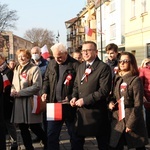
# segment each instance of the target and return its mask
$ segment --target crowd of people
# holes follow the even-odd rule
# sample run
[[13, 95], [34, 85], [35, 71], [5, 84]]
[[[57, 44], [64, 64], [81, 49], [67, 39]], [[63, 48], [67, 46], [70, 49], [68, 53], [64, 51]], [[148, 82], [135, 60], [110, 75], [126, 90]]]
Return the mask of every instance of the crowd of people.
[[[146, 58], [143, 60], [140, 67], [138, 67], [135, 56], [129, 52], [118, 52], [118, 46], [112, 42], [106, 46], [106, 52], [108, 56], [108, 60], [104, 62], [98, 58], [98, 52], [96, 43], [92, 41], [85, 41], [80, 49], [77, 50], [70, 56], [65, 46], [61, 43], [57, 43], [52, 46], [51, 49], [53, 56], [49, 61], [45, 60], [42, 56], [40, 47], [36, 46], [29, 50], [23, 48], [17, 50], [16, 54], [17, 60], [9, 60], [7, 63], [3, 54], [0, 54], [0, 128], [0, 150], [6, 150], [6, 134], [9, 134], [12, 140], [11, 150], [18, 150], [16, 126], [19, 127], [23, 141], [26, 150], [34, 150], [33, 141], [31, 134], [31, 130], [36, 136], [36, 140], [43, 142], [43, 150], [59, 150], [59, 139], [62, 126], [65, 122], [70, 139], [71, 150], [84, 150], [85, 137], [96, 137], [98, 148], [100, 150], [123, 150], [125, 145], [129, 148], [134, 148], [137, 150], [145, 150], [150, 136], [150, 59]], [[43, 102], [61, 105], [62, 118], [58, 120], [47, 120], [47, 113], [52, 113], [53, 110], [36, 113], [32, 101], [34, 96], [40, 97]]]

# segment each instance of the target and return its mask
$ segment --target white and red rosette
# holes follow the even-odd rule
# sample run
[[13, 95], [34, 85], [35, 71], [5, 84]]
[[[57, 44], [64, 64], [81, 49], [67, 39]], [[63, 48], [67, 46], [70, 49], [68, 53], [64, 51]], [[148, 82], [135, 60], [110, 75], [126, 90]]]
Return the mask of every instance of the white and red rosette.
[[72, 75], [70, 74], [68, 74], [65, 81], [64, 82], [65, 85], [69, 86], [70, 82], [72, 78]]
[[26, 72], [23, 72], [20, 76], [21, 80], [23, 81], [27, 81], [27, 78], [28, 76]]
[[85, 71], [85, 75], [86, 83], [88, 81], [88, 77], [90, 73], [91, 75], [91, 68], [87, 68]]
[[127, 87], [127, 83], [125, 82], [123, 82], [120, 86], [120, 91], [123, 92], [124, 92]]
[[118, 67], [116, 67], [118, 66], [114, 67], [114, 73], [116, 74], [118, 71]]

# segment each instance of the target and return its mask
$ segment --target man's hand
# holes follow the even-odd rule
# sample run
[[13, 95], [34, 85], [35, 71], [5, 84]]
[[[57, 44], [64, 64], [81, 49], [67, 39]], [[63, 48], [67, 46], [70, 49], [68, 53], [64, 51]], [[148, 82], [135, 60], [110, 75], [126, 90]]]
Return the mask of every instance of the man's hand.
[[109, 109], [112, 110], [113, 110], [115, 106], [114, 102], [111, 101], [108, 106]]
[[73, 107], [75, 107], [76, 106], [75, 101], [76, 103], [76, 98], [72, 98], [70, 101], [70, 105]]
[[45, 92], [44, 94], [42, 94], [41, 98], [43, 102], [46, 101], [47, 95]]
[[81, 99], [78, 99], [75, 103], [76, 106], [81, 107], [85, 104], [84, 103], [83, 98], [79, 98]]
[[133, 131], [131, 129], [127, 127], [125, 131], [127, 133]]

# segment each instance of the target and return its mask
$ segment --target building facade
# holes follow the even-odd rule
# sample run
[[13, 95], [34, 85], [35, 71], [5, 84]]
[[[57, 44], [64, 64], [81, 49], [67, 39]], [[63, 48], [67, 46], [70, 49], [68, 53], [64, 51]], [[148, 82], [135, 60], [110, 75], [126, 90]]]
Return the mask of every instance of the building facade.
[[150, 1], [148, 0], [126, 0], [125, 3], [125, 9], [126, 7], [125, 14], [125, 43], [126, 51], [128, 51], [134, 53], [135, 56], [139, 65], [140, 65], [143, 59], [149, 57], [150, 57], [150, 22], [149, 24], [150, 16]]
[[2, 52], [5, 56], [7, 60], [12, 59], [16, 59], [16, 55], [15, 54], [17, 50], [21, 48], [25, 48], [30, 50], [33, 47], [33, 43], [20, 37], [15, 35], [12, 32], [8, 31], [4, 31], [6, 32], [2, 32], [1, 35], [3, 37], [2, 44], [0, 51], [1, 54]]

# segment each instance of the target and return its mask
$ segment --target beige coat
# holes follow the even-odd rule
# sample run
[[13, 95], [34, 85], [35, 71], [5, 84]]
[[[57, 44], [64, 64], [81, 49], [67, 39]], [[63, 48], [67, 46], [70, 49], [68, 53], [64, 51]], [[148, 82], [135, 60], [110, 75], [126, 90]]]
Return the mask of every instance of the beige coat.
[[40, 123], [42, 122], [42, 118], [41, 114], [32, 114], [31, 101], [31, 97], [36, 94], [38, 93], [42, 86], [42, 79], [40, 71], [38, 66], [36, 66], [30, 63], [27, 64], [27, 65], [22, 68], [19, 66], [16, 67], [14, 71], [14, 75], [13, 79], [12, 86], [11, 90], [15, 89], [18, 93], [19, 92], [20, 97], [15, 98], [14, 103], [12, 114], [11, 121], [15, 123], [25, 123], [29, 124], [34, 123]]

